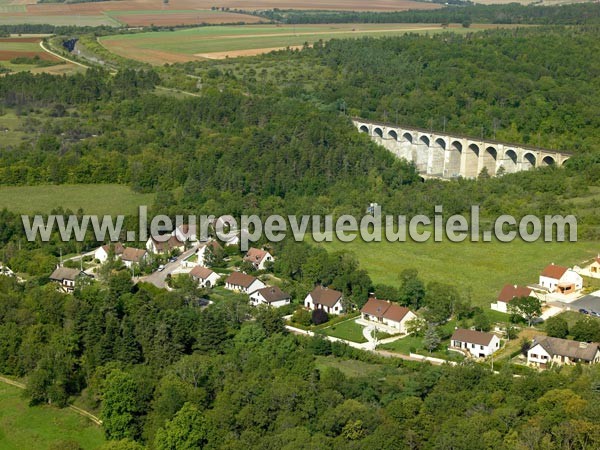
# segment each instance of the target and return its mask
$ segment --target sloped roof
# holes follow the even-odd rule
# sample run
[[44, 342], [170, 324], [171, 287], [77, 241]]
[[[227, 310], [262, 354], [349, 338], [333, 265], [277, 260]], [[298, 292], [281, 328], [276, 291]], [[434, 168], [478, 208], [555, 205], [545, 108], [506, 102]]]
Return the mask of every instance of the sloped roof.
[[130, 247], [126, 247], [122, 254], [122, 260], [129, 261], [136, 263], [138, 263], [142, 261], [146, 254], [145, 250]]
[[168, 240], [163, 242], [158, 241], [153, 235], [151, 238], [155, 246], [158, 251], [170, 250], [171, 249], [183, 247], [184, 243], [175, 236], [170, 236]]
[[253, 282], [258, 279], [256, 277], [239, 272], [232, 272], [226, 280], [226, 283], [237, 286], [242, 286], [240, 287], [248, 288]]
[[266, 287], [258, 290], [257, 293], [260, 293], [267, 303], [277, 302], [278, 301], [290, 299], [291, 297], [289, 294], [283, 291], [277, 286], [266, 286]]
[[250, 248], [244, 257], [243, 260], [248, 262], [255, 263], [259, 263], [264, 259], [267, 254], [268, 253], [264, 250], [255, 248]]
[[541, 275], [545, 277], [554, 279], [559, 280], [568, 269], [568, 268], [561, 266], [551, 264], [547, 266], [546, 267], [541, 274]]
[[115, 255], [121, 255], [123, 252], [125, 248], [121, 242], [117, 242], [113, 244], [108, 244], [102, 246], [102, 248], [108, 255], [110, 248], [110, 246], [113, 245], [114, 249]]
[[204, 280], [211, 276], [215, 272], [208, 268], [200, 266], [195, 266], [190, 272], [190, 276], [196, 277]]
[[462, 329], [458, 328], [460, 329], [456, 329], [451, 338], [453, 340], [480, 345], [488, 346], [495, 335], [488, 333], [472, 330]]
[[410, 311], [409, 309], [388, 301], [374, 298], [369, 298], [367, 302], [360, 311], [362, 313], [379, 318], [383, 318], [400, 323], [402, 320]]
[[552, 356], [565, 356], [574, 359], [579, 359], [587, 361], [592, 361], [598, 351], [599, 347], [599, 343], [585, 343], [571, 340], [555, 338], [546, 336], [536, 336], [534, 339], [534, 346], [538, 344], [543, 347], [546, 352]]
[[50, 276], [50, 280], [59, 281], [67, 280], [74, 281], [82, 272], [78, 269], [63, 267], [57, 267]]
[[317, 286], [310, 294], [315, 304], [320, 304], [328, 307], [332, 307], [342, 298], [342, 293], [336, 290], [325, 288], [321, 286]]
[[410, 311], [408, 308], [392, 303], [389, 308], [386, 312], [384, 318], [396, 322], [401, 322], [404, 318]]
[[361, 313], [367, 314], [379, 318], [383, 318], [384, 314], [390, 308], [390, 303], [384, 300], [373, 298], [369, 298], [367, 302], [361, 310]]
[[522, 286], [507, 284], [503, 288], [498, 297], [498, 301], [506, 303], [509, 303], [512, 299], [517, 298], [526, 297], [530, 296], [532, 290], [531, 288]]

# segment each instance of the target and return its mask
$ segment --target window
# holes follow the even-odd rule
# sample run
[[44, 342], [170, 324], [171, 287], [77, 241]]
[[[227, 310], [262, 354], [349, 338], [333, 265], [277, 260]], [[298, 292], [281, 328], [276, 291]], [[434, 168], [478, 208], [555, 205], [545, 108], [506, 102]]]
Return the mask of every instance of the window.
[[484, 348], [484, 346], [482, 345], [480, 345], [480, 349], [483, 350]]

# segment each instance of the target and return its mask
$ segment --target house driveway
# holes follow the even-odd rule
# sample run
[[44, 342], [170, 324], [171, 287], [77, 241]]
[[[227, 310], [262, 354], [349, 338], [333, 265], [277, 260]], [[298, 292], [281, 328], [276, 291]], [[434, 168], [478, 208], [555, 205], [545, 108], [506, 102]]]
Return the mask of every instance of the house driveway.
[[182, 261], [193, 254], [197, 250], [197, 246], [193, 246], [192, 248], [182, 253], [177, 259], [177, 260], [171, 263], [167, 263], [162, 271], [156, 271], [149, 275], [139, 278], [139, 282], [145, 282], [150, 283], [160, 288], [166, 288], [166, 278], [174, 272], [179, 268]]

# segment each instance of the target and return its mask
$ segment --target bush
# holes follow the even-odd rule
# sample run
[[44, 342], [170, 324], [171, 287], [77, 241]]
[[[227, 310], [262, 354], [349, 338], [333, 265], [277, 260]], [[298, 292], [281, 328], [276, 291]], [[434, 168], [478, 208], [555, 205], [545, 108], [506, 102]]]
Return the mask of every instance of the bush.
[[295, 311], [292, 317], [292, 322], [305, 326], [309, 326], [311, 324], [312, 318], [311, 313], [305, 309], [303, 308], [299, 308], [299, 309]]
[[313, 310], [311, 320], [314, 325], [319, 325], [328, 322], [329, 318], [328, 314], [323, 310], [319, 309], [315, 309], [317, 310]]

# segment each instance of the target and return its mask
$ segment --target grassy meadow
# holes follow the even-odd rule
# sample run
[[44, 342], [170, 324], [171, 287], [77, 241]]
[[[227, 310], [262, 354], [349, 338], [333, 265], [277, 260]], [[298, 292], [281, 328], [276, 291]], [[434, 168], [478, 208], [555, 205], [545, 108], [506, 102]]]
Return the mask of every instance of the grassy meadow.
[[505, 283], [520, 284], [537, 283], [539, 274], [546, 265], [552, 263], [570, 266], [579, 264], [597, 255], [600, 250], [598, 243], [584, 241], [573, 243], [548, 243], [542, 242], [528, 243], [518, 240], [510, 243], [490, 242], [469, 242], [455, 243], [447, 241], [439, 242], [430, 241], [421, 243], [411, 241], [403, 242], [365, 242], [359, 239], [349, 243], [340, 242], [334, 238], [333, 242], [319, 243], [329, 251], [345, 250], [355, 253], [362, 267], [367, 270], [375, 284], [380, 283], [396, 286], [400, 285], [399, 275], [404, 269], [413, 268], [417, 269], [421, 278], [426, 282], [435, 281], [455, 285], [464, 296], [471, 297], [473, 304], [486, 308], [494, 301]]
[[50, 185], [28, 186], [8, 186], [0, 187], [0, 209], [5, 208], [16, 213], [24, 214], [43, 213], [49, 213], [52, 209], [61, 207], [70, 209], [75, 212], [81, 207], [85, 213], [102, 215], [107, 214], [135, 214], [139, 205], [152, 205], [154, 195], [134, 193], [128, 186], [113, 184], [81, 184], [79, 185]]
[[[422, 33], [433, 33], [447, 31], [436, 24], [336, 24], [314, 25], [255, 25], [203, 27], [171, 31], [150, 32], [125, 35], [114, 35], [100, 38], [100, 43], [110, 51], [124, 57], [156, 64], [207, 58], [224, 58], [228, 56], [237, 56], [248, 55], [279, 48], [302, 46], [307, 42], [311, 44], [320, 40], [328, 40], [334, 38], [357, 38], [365, 36], [388, 36], [401, 35], [409, 32]], [[449, 31], [460, 32], [471, 31], [480, 27], [474, 24], [471, 28], [451, 27]]]
[[0, 449], [5, 450], [15, 450], [30, 449], [43, 450], [51, 448], [62, 448], [67, 443], [77, 442], [82, 449], [92, 450], [100, 447], [105, 441], [102, 428], [94, 424], [89, 420], [68, 409], [59, 409], [46, 406], [29, 407], [26, 400], [22, 398], [22, 390], [6, 384], [0, 384]]

